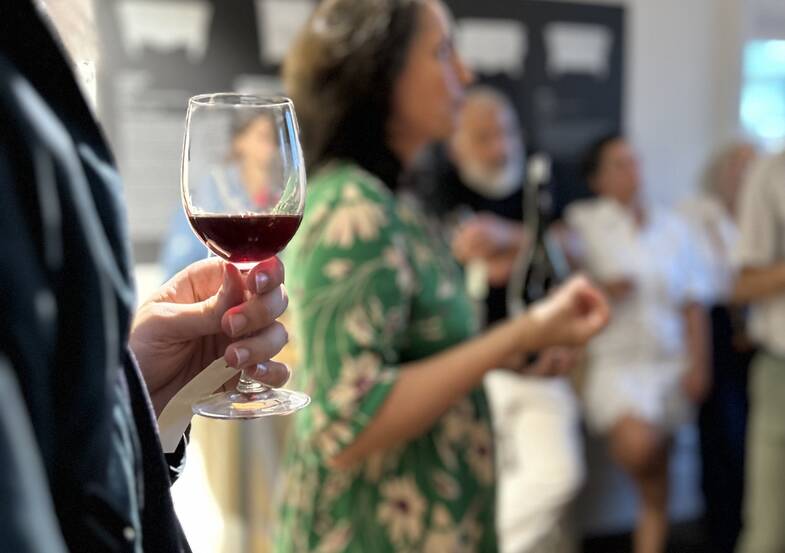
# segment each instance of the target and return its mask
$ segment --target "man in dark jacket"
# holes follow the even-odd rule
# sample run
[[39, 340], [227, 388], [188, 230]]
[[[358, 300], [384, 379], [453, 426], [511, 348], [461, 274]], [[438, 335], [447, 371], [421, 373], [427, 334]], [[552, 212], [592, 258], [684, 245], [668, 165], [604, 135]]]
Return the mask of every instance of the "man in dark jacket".
[[[231, 366], [246, 357], [243, 367], [260, 366], [257, 376], [270, 385], [282, 385], [288, 377], [287, 367], [268, 361], [286, 342], [286, 333], [276, 319], [286, 307], [282, 267], [276, 259], [259, 265], [246, 276], [214, 259], [195, 264], [173, 278], [133, 316], [134, 294], [119, 180], [111, 156], [75, 82], [69, 64], [35, 6], [27, 0], [0, 0], [0, 333], [0, 549], [8, 552], [117, 551], [162, 553], [188, 551], [169, 497], [170, 471], [183, 460], [184, 441], [173, 455], [163, 456], [155, 417], [184, 384], [214, 359], [223, 356]], [[246, 323], [236, 337], [229, 331], [238, 318]]]

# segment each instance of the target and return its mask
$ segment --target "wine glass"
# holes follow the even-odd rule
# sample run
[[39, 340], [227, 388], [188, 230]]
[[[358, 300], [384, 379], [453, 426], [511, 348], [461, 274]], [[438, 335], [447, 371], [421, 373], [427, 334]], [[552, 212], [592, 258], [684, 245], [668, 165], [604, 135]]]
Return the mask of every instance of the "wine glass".
[[[304, 208], [306, 176], [293, 103], [287, 98], [228, 93], [194, 95], [188, 103], [181, 169], [181, 187], [183, 206], [193, 231], [211, 252], [245, 271], [280, 252], [292, 238], [300, 224]], [[192, 405], [194, 414], [223, 419], [245, 419], [288, 414], [305, 407], [311, 400], [305, 393], [284, 389], [272, 389], [253, 379], [243, 370], [235, 391], [212, 394]]]

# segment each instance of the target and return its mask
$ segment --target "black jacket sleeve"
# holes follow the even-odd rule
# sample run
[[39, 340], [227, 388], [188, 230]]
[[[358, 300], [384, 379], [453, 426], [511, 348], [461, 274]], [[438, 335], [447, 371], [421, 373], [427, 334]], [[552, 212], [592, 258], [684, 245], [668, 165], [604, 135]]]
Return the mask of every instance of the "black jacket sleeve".
[[54, 553], [65, 552], [66, 548], [56, 519], [45, 474], [26, 408], [14, 373], [5, 357], [0, 354], [0, 499], [0, 542], [4, 551], [13, 551], [19, 553]]

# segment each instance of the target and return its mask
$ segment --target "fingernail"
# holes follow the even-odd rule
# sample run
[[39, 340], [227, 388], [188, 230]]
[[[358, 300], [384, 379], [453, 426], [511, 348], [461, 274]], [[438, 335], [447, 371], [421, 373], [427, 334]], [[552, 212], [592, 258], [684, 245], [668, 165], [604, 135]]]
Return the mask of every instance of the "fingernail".
[[269, 368], [263, 363], [259, 363], [256, 367], [256, 373], [257, 377], [262, 377], [266, 376], [269, 371]]
[[243, 331], [248, 322], [247, 318], [241, 314], [237, 314], [229, 317], [229, 324], [232, 335], [236, 336]]
[[255, 277], [257, 293], [262, 293], [265, 291], [267, 283], [270, 281], [269, 277], [266, 273], [258, 272]]
[[236, 364], [236, 368], [240, 368], [243, 363], [250, 357], [250, 353], [248, 349], [242, 348], [238, 348], [235, 350]]

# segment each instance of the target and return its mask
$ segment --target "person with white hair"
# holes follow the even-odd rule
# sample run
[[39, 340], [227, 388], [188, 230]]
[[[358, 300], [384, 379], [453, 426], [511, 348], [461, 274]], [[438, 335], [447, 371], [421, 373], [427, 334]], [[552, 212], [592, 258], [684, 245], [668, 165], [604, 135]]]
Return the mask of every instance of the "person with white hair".
[[456, 130], [445, 143], [433, 146], [419, 157], [407, 178], [408, 188], [428, 210], [441, 220], [447, 234], [452, 234], [452, 250], [457, 260], [465, 265], [471, 260], [482, 259], [487, 270], [487, 293], [484, 304], [486, 323], [492, 323], [506, 316], [506, 284], [515, 258], [520, 248], [529, 242], [523, 226], [523, 187], [526, 159], [525, 145], [517, 114], [509, 99], [501, 92], [487, 85], [476, 85], [468, 90], [458, 115]]

